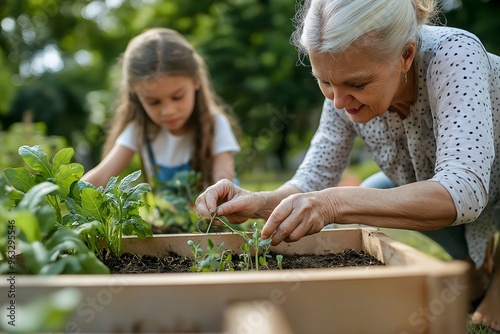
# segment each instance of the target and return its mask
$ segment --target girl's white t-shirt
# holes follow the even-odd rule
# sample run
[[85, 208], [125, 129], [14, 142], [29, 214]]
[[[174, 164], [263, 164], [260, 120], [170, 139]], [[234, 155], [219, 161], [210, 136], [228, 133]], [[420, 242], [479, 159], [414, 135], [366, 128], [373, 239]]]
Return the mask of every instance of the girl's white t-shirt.
[[[183, 135], [177, 136], [165, 129], [161, 129], [156, 137], [151, 142], [152, 150], [157, 164], [169, 168], [178, 168], [188, 164], [194, 150], [193, 143], [193, 131], [189, 132]], [[236, 153], [240, 151], [240, 147], [233, 132], [228, 118], [221, 114], [215, 114], [215, 134], [213, 150], [213, 155], [227, 152]], [[136, 122], [131, 122], [118, 137], [116, 140], [116, 144], [129, 148], [135, 152], [139, 151], [137, 145], [138, 130]], [[144, 160], [145, 167], [150, 175], [153, 175], [153, 171], [146, 145], [143, 145], [140, 153]]]

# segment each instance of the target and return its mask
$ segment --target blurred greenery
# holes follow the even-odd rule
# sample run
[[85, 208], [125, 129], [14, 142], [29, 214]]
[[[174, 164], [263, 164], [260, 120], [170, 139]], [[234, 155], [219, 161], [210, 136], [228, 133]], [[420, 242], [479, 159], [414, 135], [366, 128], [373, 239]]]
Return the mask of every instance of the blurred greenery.
[[0, 141], [2, 144], [0, 147], [0, 170], [2, 170], [6, 167], [15, 167], [26, 166], [25, 162], [19, 154], [18, 149], [22, 144], [32, 146], [39, 145], [51, 156], [61, 149], [67, 146], [67, 142], [63, 137], [54, 135], [48, 136], [46, 134], [47, 132], [45, 124], [40, 122], [35, 123], [29, 122], [22, 123], [14, 123], [9, 129], [9, 131], [0, 132]]
[[[11, 326], [5, 321], [0, 322], [0, 328], [6, 333], [46, 333], [53, 332], [62, 333], [71, 317], [75, 312], [79, 303], [83, 299], [82, 293], [75, 288], [65, 288], [58, 291], [39, 297], [21, 305], [16, 305], [19, 318], [30, 319], [30, 321], [20, 321], [14, 322], [16, 326]], [[7, 304], [3, 304], [1, 310], [2, 318], [9, 318]]]
[[[88, 170], [99, 161], [106, 125], [113, 111], [113, 104], [120, 78], [118, 60], [131, 37], [151, 27], [163, 26], [172, 28], [184, 33], [206, 59], [217, 91], [232, 109], [243, 131], [240, 140], [242, 151], [238, 156], [238, 175], [254, 171], [274, 171], [285, 175], [296, 168], [302, 157], [316, 128], [323, 98], [310, 73], [310, 67], [300, 65], [296, 50], [289, 42], [293, 26], [291, 21], [297, 6], [296, 0], [206, 0], [194, 1], [172, 0], [168, 1], [152, 0], [0, 0], [0, 92], [0, 115], [1, 129], [6, 130], [12, 123], [21, 121], [28, 111], [34, 122], [44, 122], [48, 135], [62, 136], [75, 150], [76, 157]], [[498, 1], [456, 0], [443, 0], [443, 14], [440, 22], [470, 30], [481, 38], [489, 51], [500, 54], [500, 46], [497, 42], [500, 6]], [[360, 159], [353, 159], [354, 165], [368, 161], [362, 155]]]

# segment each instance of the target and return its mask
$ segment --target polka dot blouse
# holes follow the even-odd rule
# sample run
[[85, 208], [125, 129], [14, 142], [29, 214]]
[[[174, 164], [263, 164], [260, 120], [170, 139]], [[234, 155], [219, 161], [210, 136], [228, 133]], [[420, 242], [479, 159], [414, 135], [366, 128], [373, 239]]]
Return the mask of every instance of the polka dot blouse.
[[318, 190], [338, 185], [344, 169], [348, 166], [350, 154], [356, 136], [360, 137], [371, 156], [390, 179], [401, 185], [424, 180], [434, 180], [443, 185], [451, 194], [457, 210], [457, 218], [453, 225], [466, 224], [466, 237], [471, 257], [478, 266], [483, 262], [487, 242], [495, 232], [494, 207], [500, 200], [500, 57], [487, 53], [477, 36], [456, 28], [423, 26], [422, 31], [420, 53], [415, 59], [417, 83], [417, 97], [407, 117], [403, 120], [396, 112], [388, 112], [364, 124], [353, 123], [343, 110], [335, 109], [330, 99], [325, 101], [319, 126], [304, 160], [294, 176], [288, 183], [305, 192]]

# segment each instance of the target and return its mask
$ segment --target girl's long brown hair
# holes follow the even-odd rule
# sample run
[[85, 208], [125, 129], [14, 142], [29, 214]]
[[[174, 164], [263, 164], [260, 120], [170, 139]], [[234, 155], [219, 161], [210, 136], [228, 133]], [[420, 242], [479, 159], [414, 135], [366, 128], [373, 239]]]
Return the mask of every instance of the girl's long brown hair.
[[[200, 88], [196, 91], [194, 110], [188, 122], [194, 133], [194, 153], [190, 162], [191, 169], [200, 172], [202, 179], [201, 186], [205, 187], [213, 183], [212, 160], [215, 121], [214, 117], [215, 113], [222, 113], [226, 115], [234, 126], [234, 122], [224, 110], [224, 105], [214, 91], [204, 60], [181, 34], [173, 30], [165, 28], [153, 28], [137, 36], [130, 41], [122, 58], [122, 84], [115, 116], [103, 149], [103, 155], [107, 154], [115, 144], [115, 140], [130, 122], [136, 122], [139, 132], [137, 139], [137, 145], [140, 155], [146, 133], [154, 138], [160, 129], [148, 116], [131, 87], [133, 83], [142, 82], [146, 85], [155, 85], [157, 77], [168, 75], [180, 75], [187, 76], [200, 83]], [[142, 160], [149, 157], [141, 157]]]

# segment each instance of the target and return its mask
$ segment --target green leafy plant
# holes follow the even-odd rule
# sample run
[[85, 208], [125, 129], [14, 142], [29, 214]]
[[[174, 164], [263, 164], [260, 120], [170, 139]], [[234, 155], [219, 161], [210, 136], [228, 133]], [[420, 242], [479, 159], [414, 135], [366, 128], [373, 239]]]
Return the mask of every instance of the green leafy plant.
[[[201, 178], [201, 173], [190, 170], [188, 171], [180, 171], [175, 174], [171, 180], [161, 186], [157, 182], [156, 186], [157, 192], [149, 195], [147, 200], [150, 208], [153, 208], [147, 212], [148, 219], [152, 224], [161, 228], [168, 233], [194, 233], [201, 232], [199, 218], [194, 209], [195, 205], [194, 203], [199, 193], [199, 185]], [[212, 227], [218, 231], [216, 232], [229, 231], [225, 226], [217, 226], [216, 228]]]
[[200, 245], [199, 241], [195, 243], [191, 240], [188, 240], [188, 245], [193, 253], [194, 259], [193, 264], [190, 269], [192, 272], [207, 272], [230, 271], [234, 271], [232, 260], [232, 252], [226, 249], [223, 242], [216, 247], [214, 245], [211, 239], [207, 239], [207, 248], [204, 250]]
[[80, 233], [84, 232], [92, 245], [99, 245], [99, 239], [103, 238], [110, 252], [118, 258], [121, 254], [121, 240], [123, 235], [136, 235], [141, 238], [151, 236], [152, 232], [150, 224], [142, 218], [139, 212], [139, 208], [144, 205], [143, 196], [152, 190], [147, 183], [140, 183], [131, 187], [132, 182], [136, 181], [141, 175], [141, 171], [136, 171], [125, 177], [118, 183], [118, 177], [112, 177], [104, 188], [96, 188], [92, 184], [82, 181], [78, 181], [75, 186], [77, 190], [74, 197], [67, 200], [68, 206], [71, 210], [71, 214], [67, 220], [77, 226]]
[[154, 209], [149, 211], [148, 220], [152, 221], [154, 225], [160, 226], [171, 227], [171, 230], [176, 230], [182, 233], [196, 232], [196, 224], [199, 218], [194, 210], [194, 202], [198, 194], [197, 188], [201, 178], [200, 173], [193, 171], [180, 171], [175, 174], [172, 179], [165, 184], [161, 185], [157, 183], [155, 188], [159, 190], [148, 197], [148, 201], [151, 205], [149, 206]]
[[79, 274], [83, 273], [90, 274], [109, 274], [109, 268], [99, 261], [95, 254], [89, 250], [79, 235], [69, 228], [62, 228], [57, 230], [46, 240], [43, 243], [37, 240], [27, 240], [30, 242], [23, 242], [19, 245], [23, 255], [23, 259], [27, 274], [51, 275], [66, 274]]
[[59, 186], [55, 191], [47, 195], [47, 202], [55, 209], [58, 223], [62, 225], [62, 218], [61, 201], [70, 193], [72, 184], [79, 179], [80, 179], [84, 172], [83, 166], [79, 164], [70, 162], [74, 152], [72, 148], [64, 148], [57, 152], [51, 162], [40, 145], [36, 145], [32, 147], [26, 146], [21, 146], [18, 151], [20, 155], [28, 166], [33, 170], [33, 173], [25, 167], [11, 168], [4, 169], [4, 174], [8, 182], [13, 188], [10, 192], [14, 205], [23, 198], [23, 194], [30, 190], [34, 186], [43, 182], [50, 182]]
[[[4, 261], [0, 266], [0, 273], [19, 273], [49, 275], [60, 274], [104, 274], [109, 273], [109, 269], [99, 261], [95, 254], [89, 250], [80, 236], [70, 228], [57, 226], [55, 209], [47, 203], [47, 196], [57, 190], [58, 186], [49, 182], [42, 182], [28, 190], [18, 205], [9, 211], [5, 201], [0, 208], [0, 228], [1, 250]], [[16, 256], [18, 252], [22, 253], [22, 262], [18, 264]]]
[[84, 172], [83, 166], [77, 163], [70, 163], [74, 153], [73, 148], [65, 148], [58, 151], [51, 161], [41, 147], [37, 145], [32, 147], [22, 145], [19, 149], [19, 154], [31, 170], [25, 167], [7, 168], [3, 172], [9, 185], [8, 190], [11, 201], [10, 205], [14, 207], [20, 203], [32, 188], [42, 183], [48, 183], [58, 186], [45, 195], [46, 200], [54, 210], [56, 226], [60, 228], [67, 227], [72, 229], [74, 233], [79, 234], [91, 250], [100, 256], [102, 246], [106, 246], [110, 253], [117, 257], [121, 256], [121, 240], [123, 235], [136, 235], [142, 238], [152, 235], [151, 225], [139, 215], [139, 208], [145, 205], [143, 196], [152, 190], [147, 183], [140, 183], [135, 186], [131, 185], [140, 177], [141, 171], [136, 171], [126, 176], [120, 181], [115, 177], [110, 178], [106, 186], [97, 188], [91, 184], [80, 179]]

